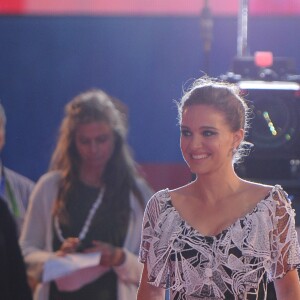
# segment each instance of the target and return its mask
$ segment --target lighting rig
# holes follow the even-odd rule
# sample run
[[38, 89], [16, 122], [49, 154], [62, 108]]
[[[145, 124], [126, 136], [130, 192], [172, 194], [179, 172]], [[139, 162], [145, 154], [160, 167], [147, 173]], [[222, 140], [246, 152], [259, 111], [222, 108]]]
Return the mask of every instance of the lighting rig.
[[221, 79], [236, 83], [240, 87], [252, 110], [251, 123], [251, 128], [247, 140], [254, 144], [251, 154], [237, 170], [243, 177], [271, 184], [278, 183], [295, 191], [300, 197], [300, 78], [295, 69], [295, 64], [292, 59], [284, 57], [273, 57], [272, 52], [267, 52], [257, 51], [253, 56], [249, 55], [247, 41], [248, 19], [248, 0], [240, 0], [240, 6], [238, 20], [237, 57], [234, 58], [231, 70], [226, 75], [221, 75]]

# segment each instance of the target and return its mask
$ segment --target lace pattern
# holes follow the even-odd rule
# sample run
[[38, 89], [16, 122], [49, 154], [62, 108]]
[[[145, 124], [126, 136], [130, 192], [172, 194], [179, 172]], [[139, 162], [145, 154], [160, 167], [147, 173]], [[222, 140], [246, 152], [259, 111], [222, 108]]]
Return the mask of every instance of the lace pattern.
[[139, 260], [147, 263], [149, 284], [166, 288], [169, 284], [171, 292], [171, 299], [184, 299], [188, 300], [199, 299], [264, 299], [266, 295], [266, 279], [271, 280], [283, 277], [288, 271], [300, 266], [300, 252], [294, 220], [295, 214], [285, 192], [277, 184], [266, 198], [260, 201], [252, 211], [240, 219], [216, 236], [204, 236], [184, 221], [172, 205], [168, 189], [157, 192], [149, 201], [144, 216], [142, 239]]

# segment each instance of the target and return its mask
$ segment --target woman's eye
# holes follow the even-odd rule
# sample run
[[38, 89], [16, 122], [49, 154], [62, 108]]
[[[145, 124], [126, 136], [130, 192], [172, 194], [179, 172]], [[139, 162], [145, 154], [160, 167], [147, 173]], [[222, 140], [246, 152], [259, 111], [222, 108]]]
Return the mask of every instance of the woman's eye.
[[205, 131], [201, 134], [204, 134], [202, 135], [207, 137], [212, 136], [216, 134], [216, 132], [208, 130]]
[[104, 135], [104, 136], [97, 137], [96, 141], [99, 145], [100, 144], [104, 143], [108, 141], [110, 137], [108, 135]]
[[79, 140], [80, 144], [85, 145], [89, 144], [89, 140], [83, 139], [81, 139]]
[[191, 136], [191, 132], [187, 130], [181, 130], [181, 135], [183, 136], [187, 136], [185, 137], [190, 136]]

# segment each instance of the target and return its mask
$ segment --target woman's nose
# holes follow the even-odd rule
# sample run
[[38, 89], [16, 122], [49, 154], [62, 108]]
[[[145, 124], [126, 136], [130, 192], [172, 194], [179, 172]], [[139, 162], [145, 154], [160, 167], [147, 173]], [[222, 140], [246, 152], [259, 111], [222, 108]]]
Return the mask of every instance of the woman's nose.
[[199, 136], [193, 136], [193, 139], [192, 137], [190, 145], [191, 149], [195, 149], [201, 147], [203, 143], [203, 139]]
[[98, 146], [96, 142], [97, 141], [92, 141], [90, 145], [90, 151], [92, 152], [96, 152], [98, 150]]

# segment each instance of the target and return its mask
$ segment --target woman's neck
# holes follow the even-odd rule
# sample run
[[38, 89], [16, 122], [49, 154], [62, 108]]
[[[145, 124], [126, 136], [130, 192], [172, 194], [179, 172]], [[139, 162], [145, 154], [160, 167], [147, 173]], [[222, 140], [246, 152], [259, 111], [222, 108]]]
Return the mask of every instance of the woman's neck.
[[95, 168], [88, 166], [84, 166], [84, 165], [80, 167], [79, 177], [80, 181], [89, 186], [96, 187], [101, 187], [103, 182], [102, 181], [103, 169]]
[[229, 174], [219, 176], [219, 174], [215, 174], [211, 176], [207, 176], [205, 175], [197, 178], [193, 183], [193, 187], [192, 189], [194, 194], [200, 193], [202, 198], [214, 201], [218, 201], [218, 199], [223, 198], [230, 194], [235, 193], [240, 189], [242, 184], [243, 184], [243, 180], [237, 176], [235, 172], [229, 172]]

